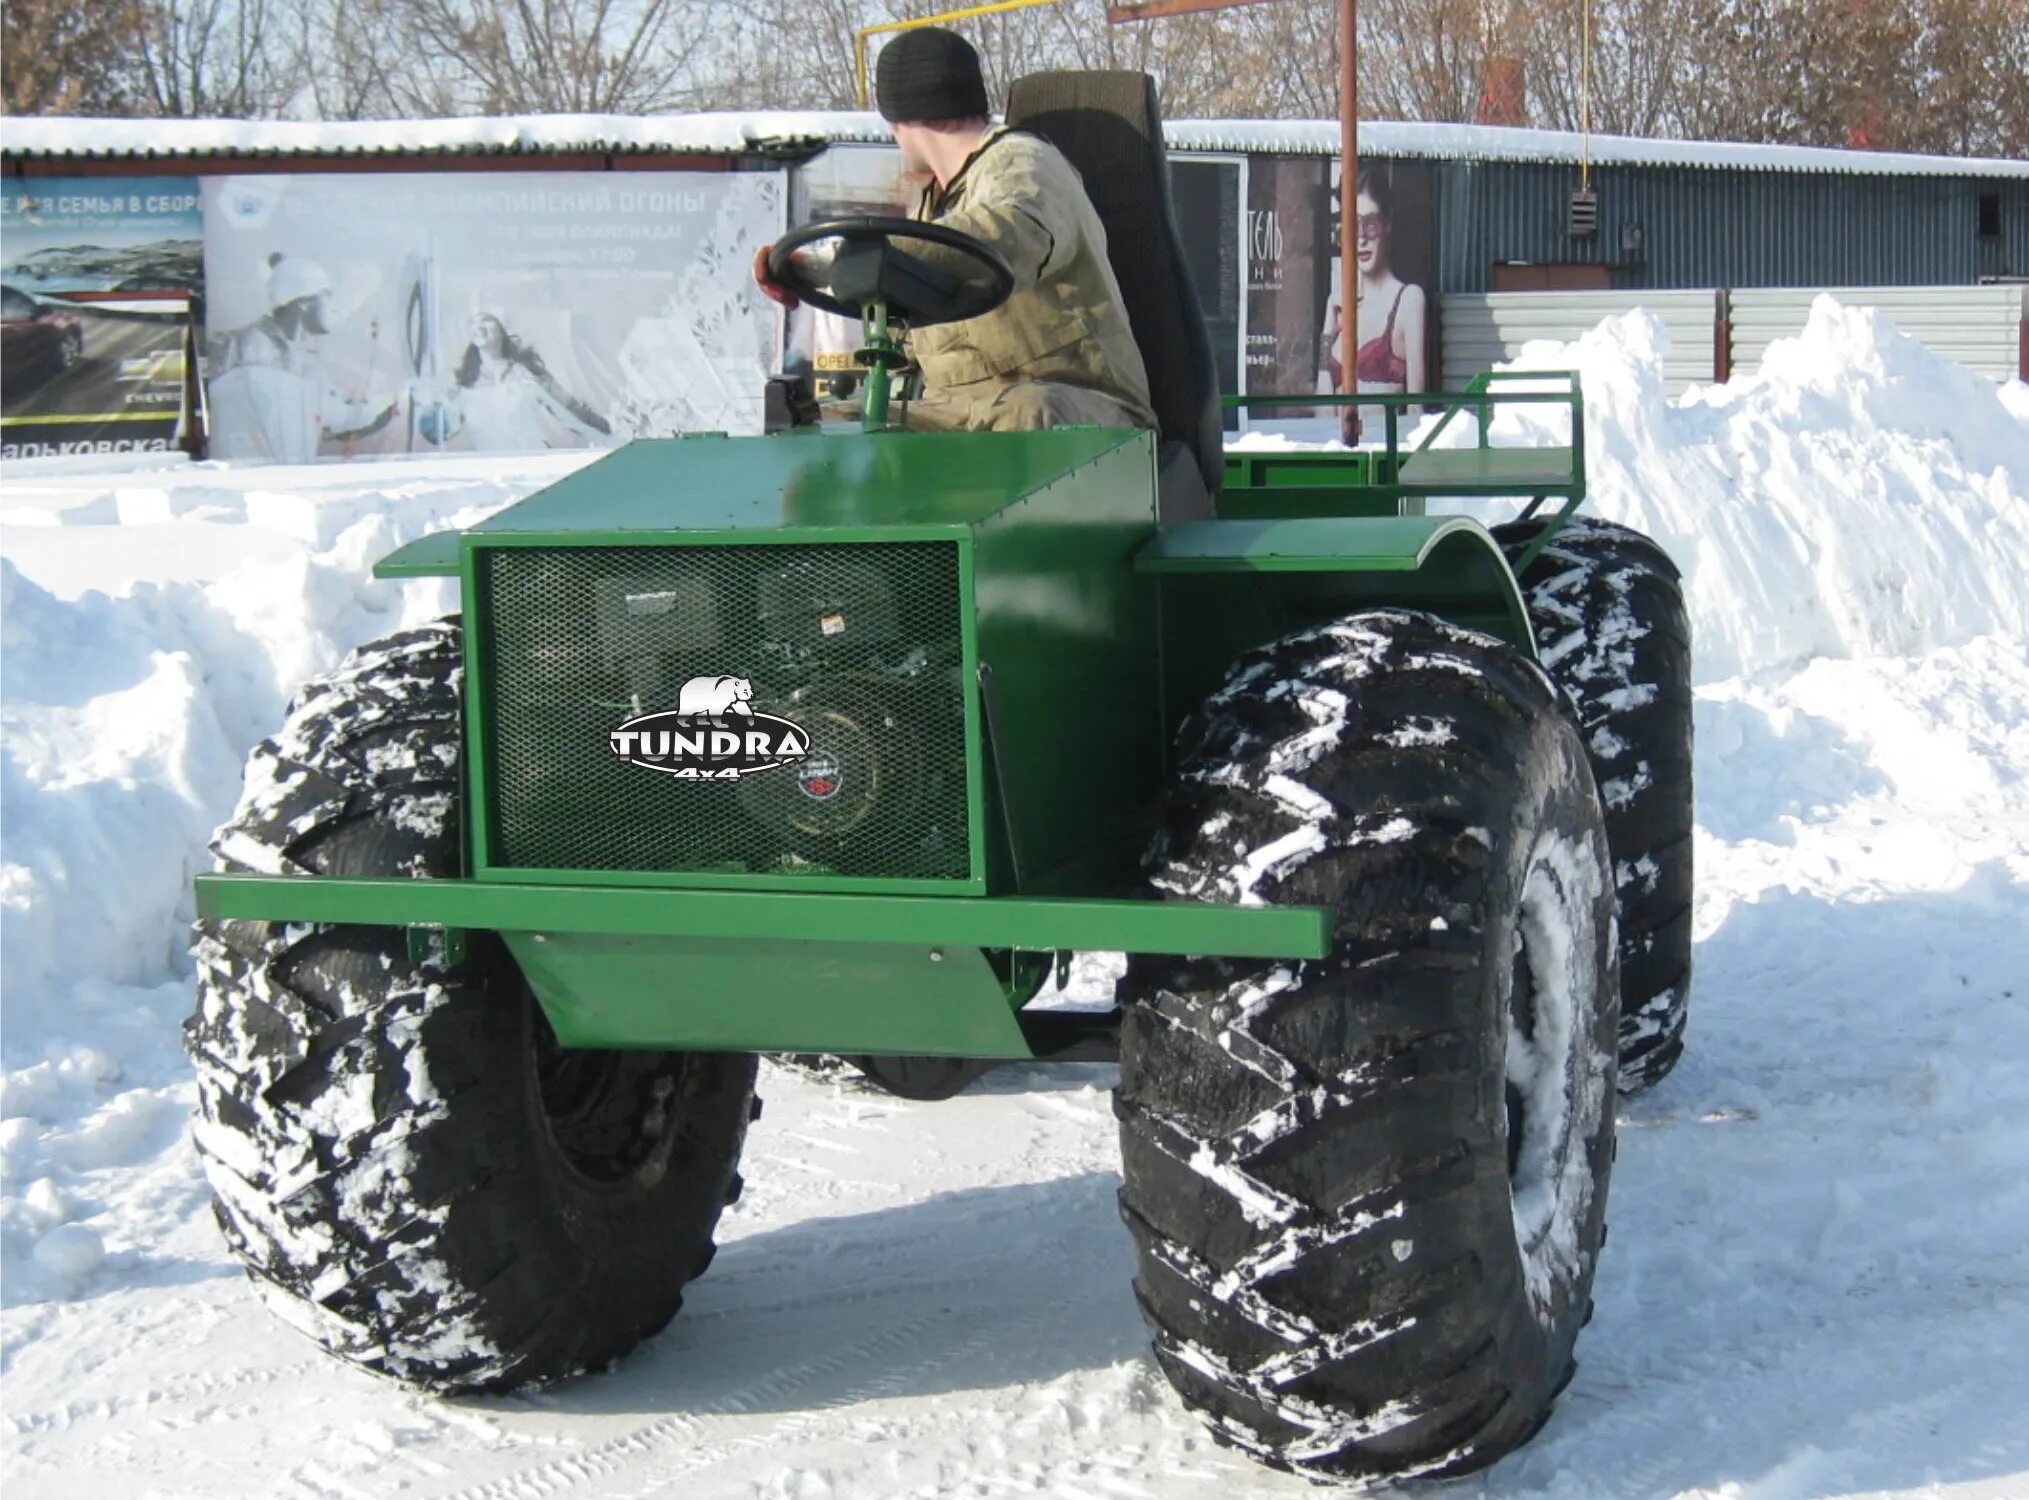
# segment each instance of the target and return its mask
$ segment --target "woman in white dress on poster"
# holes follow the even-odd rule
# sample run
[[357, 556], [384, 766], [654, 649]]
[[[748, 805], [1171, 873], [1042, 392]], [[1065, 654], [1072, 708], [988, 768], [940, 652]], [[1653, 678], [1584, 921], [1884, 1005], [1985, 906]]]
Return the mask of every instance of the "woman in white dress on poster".
[[594, 406], [568, 392], [550, 372], [539, 353], [509, 331], [499, 316], [481, 312], [473, 321], [470, 340], [457, 365], [448, 399], [423, 424], [424, 435], [441, 446], [462, 432], [476, 451], [504, 451], [599, 445], [611, 432], [610, 423]]

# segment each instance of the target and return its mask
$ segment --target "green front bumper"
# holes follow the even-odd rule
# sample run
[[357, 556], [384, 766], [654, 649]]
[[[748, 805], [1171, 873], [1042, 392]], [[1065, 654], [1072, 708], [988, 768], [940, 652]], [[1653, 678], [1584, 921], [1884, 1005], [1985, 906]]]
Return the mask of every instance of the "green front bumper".
[[536, 885], [471, 881], [210, 875], [195, 881], [200, 918], [499, 932], [565, 1045], [1026, 1057], [1034, 1053], [1015, 1015], [1033, 987], [1033, 968], [991, 955], [1074, 949], [1317, 960], [1331, 951], [1331, 912], [1322, 908], [1245, 907], [1133, 900], [940, 897]]

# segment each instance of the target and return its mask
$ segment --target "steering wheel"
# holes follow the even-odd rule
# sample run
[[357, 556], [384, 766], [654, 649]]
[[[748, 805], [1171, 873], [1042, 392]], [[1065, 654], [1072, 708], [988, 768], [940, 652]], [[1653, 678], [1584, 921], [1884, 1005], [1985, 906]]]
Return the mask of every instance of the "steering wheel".
[[[1014, 290], [1014, 273], [1003, 255], [986, 241], [938, 223], [890, 217], [855, 217], [820, 221], [795, 230], [774, 244], [767, 261], [768, 275], [811, 307], [856, 320], [870, 303], [883, 303], [892, 319], [915, 328], [975, 318], [1000, 306]], [[899, 249], [897, 242], [910, 240], [936, 245], [957, 253], [965, 265], [957, 273]], [[824, 239], [840, 242], [827, 268], [795, 258], [796, 252]]]

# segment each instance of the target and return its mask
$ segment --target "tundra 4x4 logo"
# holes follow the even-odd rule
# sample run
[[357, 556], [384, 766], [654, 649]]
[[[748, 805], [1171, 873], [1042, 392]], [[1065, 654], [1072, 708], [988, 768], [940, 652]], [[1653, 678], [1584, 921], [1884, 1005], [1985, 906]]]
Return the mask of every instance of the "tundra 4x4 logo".
[[695, 677], [682, 687], [677, 709], [637, 715], [609, 733], [611, 753], [627, 764], [684, 779], [732, 780], [801, 760], [809, 754], [809, 736], [801, 727], [782, 717], [754, 710], [749, 679], [724, 675]]

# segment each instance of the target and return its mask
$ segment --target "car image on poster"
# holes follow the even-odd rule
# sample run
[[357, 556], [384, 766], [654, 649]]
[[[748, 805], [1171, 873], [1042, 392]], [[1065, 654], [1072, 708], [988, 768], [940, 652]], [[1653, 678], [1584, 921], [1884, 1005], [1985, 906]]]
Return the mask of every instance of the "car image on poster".
[[9, 178], [0, 197], [0, 362], [0, 458], [165, 450], [175, 441], [183, 409], [190, 298], [201, 289], [201, 228], [195, 179], [106, 177], [102, 178]]

